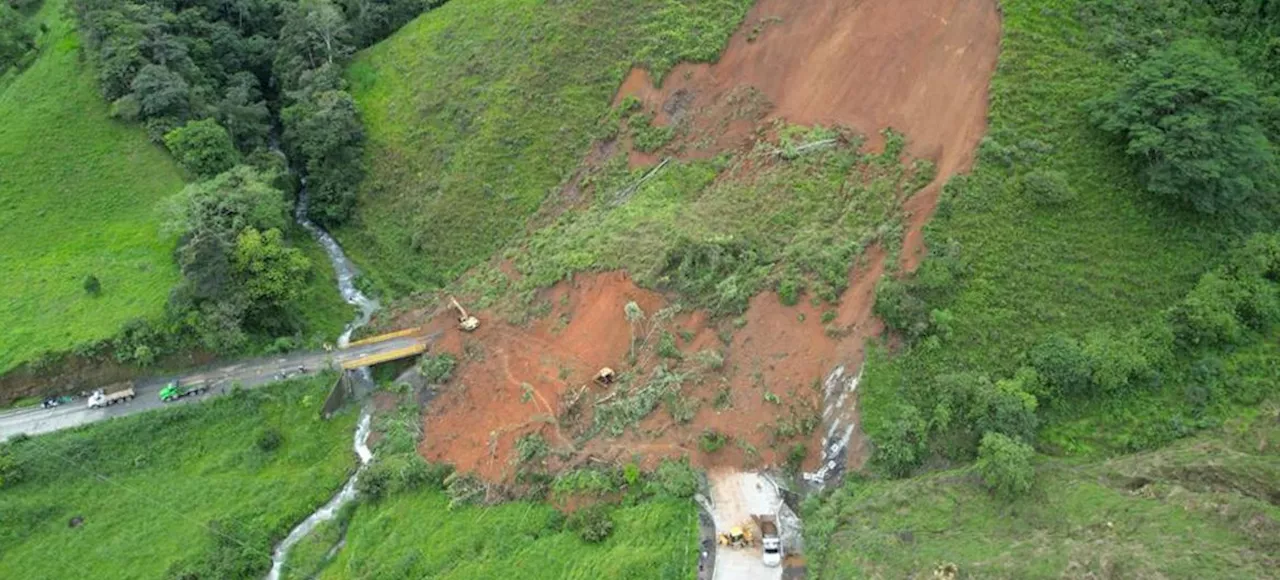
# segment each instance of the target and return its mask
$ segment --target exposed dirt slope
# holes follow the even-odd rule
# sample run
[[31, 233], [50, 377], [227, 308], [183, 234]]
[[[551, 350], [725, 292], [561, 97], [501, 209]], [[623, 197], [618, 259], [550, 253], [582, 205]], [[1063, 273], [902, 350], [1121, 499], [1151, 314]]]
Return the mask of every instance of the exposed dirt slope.
[[[999, 49], [1000, 17], [994, 0], [820, 0], [814, 1], [762, 0], [755, 6], [717, 64], [682, 64], [667, 75], [661, 88], [654, 87], [646, 70], [634, 69], [619, 92], [619, 97], [635, 96], [659, 111], [656, 121], [659, 125], [683, 120], [686, 111], [712, 111], [718, 108], [743, 109], [744, 90], [758, 91], [773, 106], [766, 119], [779, 118], [793, 124], [847, 125], [869, 136], [875, 145], [879, 131], [889, 126], [907, 135], [910, 154], [936, 162], [939, 179], [907, 204], [914, 217], [908, 243], [908, 259], [922, 249], [918, 231], [931, 214], [941, 185], [953, 174], [968, 170], [985, 129], [988, 91]], [[711, 114], [692, 120], [694, 134], [716, 133], [715, 138], [691, 140], [688, 153], [695, 156], [748, 142], [752, 136], [727, 120], [733, 114]]]
[[[658, 113], [656, 123], [681, 125], [683, 136], [658, 155], [632, 155], [632, 161], [644, 163], [666, 154], [697, 158], [751, 144], [776, 118], [795, 124], [846, 125], [870, 136], [875, 147], [881, 130], [889, 126], [907, 135], [909, 154], [936, 162], [938, 179], [905, 203], [910, 215], [903, 254], [904, 267], [913, 269], [924, 251], [920, 230], [933, 211], [941, 185], [953, 174], [968, 169], [985, 128], [988, 85], [997, 60], [1000, 20], [993, 0], [828, 0], [808, 1], [762, 0], [751, 12], [717, 65], [680, 65], [655, 89], [642, 69], [631, 72], [616, 100], [632, 94]], [[621, 438], [596, 437], [559, 462], [574, 464], [592, 458], [627, 461], [638, 455], [647, 466], [659, 457], [689, 455], [701, 466], [781, 464], [791, 444], [805, 442], [810, 452], [804, 468], [814, 468], [825, 425], [806, 436], [774, 442], [779, 423], [822, 413], [822, 379], [837, 366], [859, 367], [866, 339], [882, 331], [871, 311], [875, 285], [884, 272], [886, 251], [873, 247], [850, 272], [850, 282], [829, 329], [820, 322], [825, 308], [803, 300], [795, 307], [783, 306], [772, 292], [754, 297], [740, 327], [726, 320], [712, 328], [703, 313], [681, 314], [668, 327], [686, 332], [678, 345], [687, 357], [710, 347], [725, 352], [723, 368], [685, 386], [684, 395], [701, 403], [692, 422], [678, 425], [661, 406]], [[541, 432], [553, 448], [570, 450], [574, 436], [555, 420], [562, 410], [561, 397], [585, 384], [601, 365], [624, 370], [632, 334], [622, 310], [631, 299], [651, 314], [667, 303], [661, 295], [637, 287], [622, 273], [584, 276], [548, 291], [551, 313], [525, 328], [505, 324], [492, 313], [481, 313], [487, 324], [472, 336], [448, 331], [442, 349], [465, 355], [456, 377], [428, 412], [422, 452], [430, 459], [447, 461], [492, 480], [512, 477], [515, 440], [524, 433]], [[736, 440], [710, 456], [696, 448], [703, 429], [714, 429]], [[854, 466], [860, 464], [866, 445], [856, 436], [849, 446]], [[727, 386], [732, 406], [715, 409], [717, 394]], [[452, 325], [447, 313], [430, 322], [441, 329]], [[590, 398], [602, 399], [608, 391], [590, 386]], [[765, 392], [777, 395], [781, 403], [766, 401]], [[855, 413], [856, 400], [841, 413]]]

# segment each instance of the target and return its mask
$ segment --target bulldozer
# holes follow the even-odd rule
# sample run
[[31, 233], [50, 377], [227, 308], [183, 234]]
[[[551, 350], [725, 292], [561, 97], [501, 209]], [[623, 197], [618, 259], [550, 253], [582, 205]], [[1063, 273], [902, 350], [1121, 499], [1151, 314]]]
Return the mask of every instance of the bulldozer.
[[476, 330], [479, 325], [479, 320], [475, 317], [468, 314], [462, 306], [458, 303], [456, 299], [451, 296], [449, 299], [453, 308], [458, 311], [459, 329], [469, 332]]

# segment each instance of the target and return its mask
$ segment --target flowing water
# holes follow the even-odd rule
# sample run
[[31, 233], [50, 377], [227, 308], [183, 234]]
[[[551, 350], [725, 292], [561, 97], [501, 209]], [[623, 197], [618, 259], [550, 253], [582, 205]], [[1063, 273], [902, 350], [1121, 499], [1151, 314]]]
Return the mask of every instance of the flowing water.
[[[344, 300], [358, 309], [359, 313], [344, 329], [338, 340], [338, 347], [346, 347], [355, 331], [369, 322], [371, 316], [379, 309], [379, 303], [356, 288], [354, 283], [357, 273], [355, 266], [346, 256], [341, 247], [332, 236], [307, 218], [307, 194], [304, 182], [295, 211], [295, 221], [313, 235], [324, 249], [336, 273], [338, 288]], [[360, 461], [359, 467], [337, 494], [293, 529], [283, 541], [274, 549], [271, 557], [272, 565], [267, 580], [279, 580], [289, 550], [309, 534], [319, 525], [334, 518], [342, 507], [355, 498], [357, 480], [374, 455], [365, 443], [371, 427], [371, 409], [367, 406], [362, 409], [353, 442], [353, 448]], [[372, 381], [369, 369], [365, 367], [357, 370], [356, 377], [362, 388], [371, 389]]]

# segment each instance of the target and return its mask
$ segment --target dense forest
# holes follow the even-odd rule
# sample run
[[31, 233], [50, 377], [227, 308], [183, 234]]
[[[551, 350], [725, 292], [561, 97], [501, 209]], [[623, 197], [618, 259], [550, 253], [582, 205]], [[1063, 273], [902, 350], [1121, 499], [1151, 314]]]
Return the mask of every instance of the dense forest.
[[348, 217], [355, 202], [355, 190], [362, 177], [363, 127], [342, 76], [342, 66], [355, 51], [376, 42], [434, 4], [434, 0], [239, 0], [235, 1], [77, 0], [73, 5], [87, 57], [93, 63], [102, 93], [114, 117], [143, 125], [151, 139], [167, 148], [194, 181], [168, 205], [170, 228], [180, 238], [176, 256], [184, 281], [170, 296], [169, 315], [162, 326], [144, 322], [130, 326], [111, 344], [119, 359], [146, 364], [161, 351], [194, 341], [200, 346], [220, 352], [236, 351], [254, 337], [289, 337], [302, 325], [295, 304], [312, 266], [308, 258], [290, 244], [292, 196], [306, 183], [308, 217], [324, 226], [338, 225]]

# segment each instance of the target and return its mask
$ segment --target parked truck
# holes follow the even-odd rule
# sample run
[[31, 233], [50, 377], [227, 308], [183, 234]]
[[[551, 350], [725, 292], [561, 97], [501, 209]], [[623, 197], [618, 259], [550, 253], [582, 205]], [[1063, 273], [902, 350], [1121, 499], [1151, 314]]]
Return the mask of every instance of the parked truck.
[[136, 394], [132, 383], [127, 382], [110, 385], [96, 390], [88, 397], [88, 408], [99, 408], [115, 404], [121, 402], [126, 402], [133, 399]]
[[756, 516], [761, 533], [761, 540], [763, 548], [762, 562], [767, 566], [774, 567], [781, 565], [783, 554], [782, 544], [775, 517], [769, 515], [764, 515], [760, 516]]
[[159, 393], [159, 398], [164, 402], [171, 402], [190, 395], [196, 395], [204, 393], [208, 388], [205, 383], [182, 385], [179, 381], [175, 380], [167, 384]]

